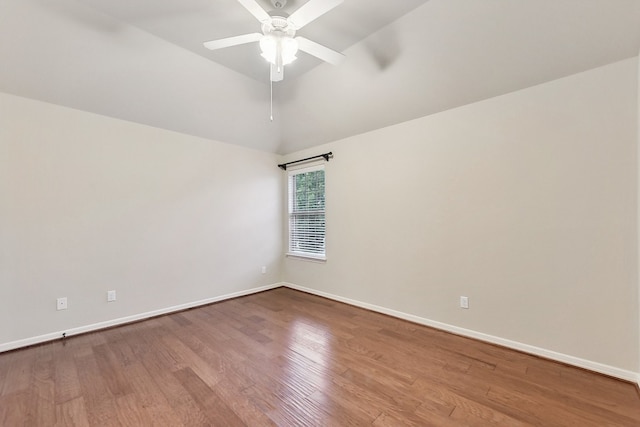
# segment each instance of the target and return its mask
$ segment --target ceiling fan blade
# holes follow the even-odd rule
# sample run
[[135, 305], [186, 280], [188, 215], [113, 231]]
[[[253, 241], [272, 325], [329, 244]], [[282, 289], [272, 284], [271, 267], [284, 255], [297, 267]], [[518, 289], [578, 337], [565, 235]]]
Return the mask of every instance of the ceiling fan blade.
[[271, 19], [270, 15], [254, 0], [238, 0], [238, 2], [244, 6], [259, 22], [263, 22]]
[[297, 29], [301, 28], [342, 3], [345, 0], [310, 0], [290, 15], [287, 21]]
[[263, 34], [257, 33], [248, 34], [242, 35], [204, 42], [203, 45], [207, 48], [211, 50], [215, 50], [228, 47], [255, 42], [259, 41], [263, 36]]
[[298, 44], [299, 49], [324, 61], [334, 65], [338, 65], [344, 58], [344, 55], [320, 44], [312, 41], [303, 37], [295, 37]]
[[281, 66], [279, 71], [278, 72], [278, 68], [275, 64], [271, 64], [270, 73], [270, 80], [273, 82], [278, 82], [283, 80], [284, 76], [284, 66]]

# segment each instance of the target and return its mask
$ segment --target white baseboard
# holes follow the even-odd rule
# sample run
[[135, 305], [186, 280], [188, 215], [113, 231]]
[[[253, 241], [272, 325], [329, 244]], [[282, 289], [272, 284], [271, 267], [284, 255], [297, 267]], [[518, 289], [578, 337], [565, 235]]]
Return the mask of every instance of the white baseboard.
[[377, 312], [456, 334], [509, 348], [592, 371], [607, 375], [640, 385], [640, 373], [630, 371], [588, 360], [564, 354], [538, 347], [451, 325], [371, 304], [323, 292], [289, 283], [283, 283], [282, 285], [289, 288], [305, 292], [340, 302]]
[[65, 333], [67, 337], [125, 324], [209, 304], [265, 291], [284, 286], [296, 290], [305, 292], [409, 321], [464, 336], [495, 344], [571, 365], [635, 383], [640, 387], [640, 373], [630, 371], [549, 350], [459, 327], [371, 304], [308, 288], [289, 283], [283, 282], [201, 300], [169, 307], [147, 312], [61, 331], [57, 331], [38, 336], [0, 344], [0, 353], [58, 339]]
[[280, 283], [274, 284], [228, 294], [192, 302], [169, 307], [129, 316], [106, 321], [61, 331], [57, 331], [38, 336], [1, 344], [0, 345], [0, 353], [37, 344], [62, 338], [64, 332], [67, 337], [125, 324], [157, 316], [180, 311], [225, 300], [240, 297], [269, 290], [284, 286]]

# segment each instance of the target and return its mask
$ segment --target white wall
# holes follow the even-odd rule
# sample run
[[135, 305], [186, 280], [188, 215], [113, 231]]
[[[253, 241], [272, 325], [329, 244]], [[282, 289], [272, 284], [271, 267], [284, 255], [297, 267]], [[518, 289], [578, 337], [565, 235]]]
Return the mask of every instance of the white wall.
[[[287, 160], [332, 150], [336, 157], [327, 164], [327, 260], [325, 264], [286, 259], [283, 272], [285, 281], [321, 293], [377, 306], [533, 348], [627, 373], [639, 372], [638, 338], [637, 216], [637, 57], [573, 76], [290, 155]], [[463, 294], [470, 298], [470, 310], [458, 309], [458, 298]]]
[[[0, 351], [56, 333], [245, 291], [279, 282], [281, 259], [281, 199], [280, 172], [275, 155], [126, 122], [0, 93]], [[56, 297], [68, 296], [69, 309], [56, 312]], [[116, 289], [118, 301], [106, 303], [106, 291]], [[267, 275], [260, 274], [263, 264], [268, 267]]]

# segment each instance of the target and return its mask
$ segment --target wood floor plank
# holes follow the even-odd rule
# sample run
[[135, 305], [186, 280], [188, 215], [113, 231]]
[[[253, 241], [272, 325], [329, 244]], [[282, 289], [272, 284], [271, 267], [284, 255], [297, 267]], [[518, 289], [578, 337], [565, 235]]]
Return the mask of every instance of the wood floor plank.
[[303, 402], [305, 398], [316, 391], [317, 387], [305, 377], [293, 374], [289, 371], [285, 371], [281, 370], [278, 364], [265, 357], [262, 361], [249, 360], [244, 363], [238, 364], [231, 361], [231, 365], [236, 372], [255, 383], [251, 389], [269, 390], [274, 397], [287, 403], [296, 408], [303, 407]]
[[601, 426], [609, 424], [622, 426], [635, 424], [632, 420], [616, 414], [606, 414], [584, 411], [580, 407], [568, 406], [544, 396], [532, 396], [513, 389], [507, 390], [500, 387], [493, 387], [487, 395], [489, 402], [499, 404], [493, 407], [500, 411], [520, 419], [524, 419], [533, 424], [548, 424], [561, 425], [564, 419], [572, 419], [579, 422], [580, 426]]
[[0, 425], [5, 426], [22, 426], [27, 425], [28, 420], [30, 419], [31, 403], [30, 395], [25, 391], [23, 392], [18, 392], [5, 394], [0, 397]]
[[81, 386], [81, 391], [90, 425], [107, 425], [117, 423], [115, 412], [115, 402], [107, 384], [103, 381], [105, 376], [109, 376], [109, 372], [101, 372], [98, 364], [93, 354], [83, 355], [74, 358], [78, 370], [78, 374]]
[[316, 402], [310, 400], [305, 397], [293, 394], [285, 387], [279, 387], [271, 391], [267, 388], [256, 385], [243, 391], [244, 395], [246, 396], [269, 417], [270, 420], [279, 426], [316, 426], [321, 425], [324, 420], [323, 412]]
[[363, 408], [350, 400], [343, 400], [338, 398], [331, 393], [328, 393], [318, 390], [310, 395], [307, 399], [315, 403], [323, 412], [323, 424], [329, 426], [359, 426], [372, 424], [378, 416], [379, 411], [374, 411], [374, 417]]
[[81, 427], [90, 425], [88, 419], [83, 397], [78, 397], [70, 400], [68, 399], [63, 401], [63, 402], [56, 405], [56, 420], [55, 427]]
[[[640, 408], [637, 404], [637, 397], [628, 391], [634, 388], [632, 384], [627, 384], [627, 387], [621, 387], [620, 381], [604, 376], [598, 376], [594, 377], [591, 373], [584, 370], [566, 366], [562, 366], [559, 376], [555, 378], [550, 375], [545, 375], [544, 370], [544, 365], [534, 367], [530, 366], [527, 370], [526, 379], [529, 381], [546, 388], [554, 388], [557, 381], [561, 381], [566, 389], [571, 391], [571, 396], [576, 397], [604, 408], [611, 407], [615, 407], [619, 409], [624, 408], [629, 410], [631, 416], [635, 417], [640, 416]], [[601, 391], [601, 395], [595, 396], [590, 393], [590, 389], [594, 387]]]
[[116, 396], [115, 401], [115, 407], [118, 424], [124, 426], [150, 426], [154, 424], [154, 420], [147, 407], [140, 402], [141, 398], [134, 394]]
[[[141, 362], [144, 367], [151, 376], [153, 383], [157, 385], [157, 390], [161, 392], [167, 402], [166, 411], [172, 411], [183, 426], [191, 426], [208, 425], [208, 419], [198, 406], [178, 379], [174, 375], [175, 370], [171, 369], [174, 365], [168, 366], [165, 360], [158, 351], [152, 351], [145, 354]], [[158, 402], [163, 401], [158, 396]]]
[[393, 407], [402, 409], [412, 413], [422, 402], [420, 397], [406, 393], [399, 392], [400, 390], [390, 387], [382, 381], [380, 381], [375, 377], [363, 374], [354, 369], [349, 369], [340, 375], [351, 383], [363, 388], [371, 390], [376, 390], [376, 394], [381, 398], [390, 403]]
[[52, 343], [54, 356], [53, 360], [54, 366], [54, 400], [57, 405], [80, 398], [82, 393], [78, 376], [77, 368], [73, 356], [75, 347], [71, 346], [67, 346], [60, 342]]
[[[4, 392], [4, 388], [7, 383], [6, 379], [16, 354], [16, 352], [8, 352], [0, 357], [0, 398]], [[9, 392], [7, 390], [7, 395]]]
[[456, 407], [449, 417], [458, 425], [486, 427], [487, 426], [531, 427], [533, 425], [520, 420], [514, 419], [499, 412], [494, 411], [489, 408], [484, 407], [474, 402], [468, 402], [471, 404], [464, 404]]
[[285, 288], [277, 289], [118, 327], [0, 354], [0, 426], [136, 426], [140, 425], [201, 426], [341, 426], [350, 425], [399, 426], [491, 426], [640, 426], [640, 395], [633, 384], [544, 359]]
[[194, 372], [189, 368], [185, 368], [173, 373], [181, 383], [213, 425], [238, 426], [245, 424], [237, 415], [217, 394], [214, 389], [210, 387]]
[[133, 391], [132, 395], [136, 395], [138, 404], [145, 408], [153, 425], [179, 426], [183, 425], [181, 420], [173, 410], [165, 396], [160, 389], [159, 383], [139, 361], [124, 367], [125, 375], [131, 379], [131, 384]]
[[131, 393], [132, 389], [129, 380], [125, 375], [123, 368], [122, 370], [123, 365], [119, 365], [118, 361], [112, 350], [112, 345], [102, 344], [94, 347], [94, 357], [98, 370], [103, 373], [102, 378], [103, 381], [109, 389], [112, 396], [117, 397], [123, 396]]
[[218, 395], [222, 400], [242, 421], [247, 426], [275, 426], [276, 424], [251, 401], [243, 392], [248, 388], [229, 379], [225, 379], [221, 381], [216, 389]]
[[196, 373], [200, 379], [213, 388], [220, 380], [219, 368], [208, 363], [198, 354], [191, 349], [177, 337], [173, 335], [167, 335], [162, 338], [163, 347], [170, 349], [170, 352], [177, 362], [176, 366], [177, 370], [181, 370], [188, 368]]
[[27, 420], [29, 424], [36, 425], [52, 425], [56, 423], [54, 396], [54, 369], [52, 355], [52, 348], [53, 344], [49, 343], [38, 347], [37, 355], [32, 373], [32, 377], [29, 392], [33, 399]]
[[431, 412], [427, 410], [421, 411], [419, 407], [416, 413], [402, 413], [400, 414], [384, 412], [371, 424], [376, 427], [392, 427], [403, 426], [426, 427], [459, 427], [462, 425], [459, 421], [453, 420], [450, 416], [450, 412], [446, 416], [442, 415], [438, 412]]
[[36, 356], [37, 356], [36, 351], [31, 350], [20, 356], [15, 356], [15, 352], [11, 354], [11, 361], [8, 365], [9, 367], [2, 385], [0, 395], [7, 395], [14, 394], [25, 391], [29, 388], [31, 381], [31, 374], [34, 368]]

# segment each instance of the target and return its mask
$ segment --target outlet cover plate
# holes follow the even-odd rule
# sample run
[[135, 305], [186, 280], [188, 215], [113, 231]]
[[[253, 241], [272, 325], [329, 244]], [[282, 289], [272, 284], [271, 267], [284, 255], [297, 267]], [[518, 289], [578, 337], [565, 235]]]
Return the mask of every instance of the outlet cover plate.
[[460, 307], [464, 309], [469, 309], [469, 301], [468, 297], [464, 296], [461, 296], [460, 299]]
[[60, 297], [62, 298], [57, 298], [57, 310], [65, 310], [68, 308], [68, 304], [67, 299], [66, 297]]
[[107, 292], [107, 301], [110, 302], [116, 301], [116, 291], [114, 290], [112, 290]]

